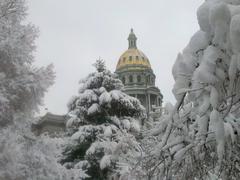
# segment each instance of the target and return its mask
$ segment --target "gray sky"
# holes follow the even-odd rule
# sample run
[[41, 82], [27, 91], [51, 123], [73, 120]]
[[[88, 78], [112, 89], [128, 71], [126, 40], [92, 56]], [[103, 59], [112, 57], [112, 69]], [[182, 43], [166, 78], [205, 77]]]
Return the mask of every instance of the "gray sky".
[[28, 0], [29, 10], [29, 21], [39, 27], [40, 32], [40, 36], [37, 41], [36, 63], [39, 65], [46, 65], [53, 63], [55, 67], [56, 75], [55, 85], [51, 87], [45, 98], [45, 105], [51, 113], [64, 114], [67, 110], [66, 105], [71, 96], [76, 95], [78, 90], [78, 81], [94, 70], [92, 64], [100, 57], [105, 60], [108, 67], [111, 71], [114, 71], [119, 57], [128, 47], [127, 37], [132, 27], [138, 39], [138, 48], [144, 52], [150, 60], [153, 70], [157, 77], [156, 84], [160, 89], [164, 97], [164, 102], [168, 101], [175, 102], [174, 98], [171, 91], [174, 82], [171, 73], [171, 69], [177, 55], [187, 44], [193, 33], [199, 29], [197, 24], [196, 11], [203, 0]]

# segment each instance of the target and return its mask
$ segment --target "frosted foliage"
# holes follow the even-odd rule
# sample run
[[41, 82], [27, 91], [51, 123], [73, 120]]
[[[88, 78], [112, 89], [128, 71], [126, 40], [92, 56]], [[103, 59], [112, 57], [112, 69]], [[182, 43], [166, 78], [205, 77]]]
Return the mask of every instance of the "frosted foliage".
[[103, 92], [99, 98], [100, 104], [107, 104], [111, 101], [111, 97], [109, 93], [108, 92], [104, 92], [104, 94]]
[[100, 107], [97, 103], [92, 104], [89, 108], [87, 112], [88, 114], [89, 115], [94, 114], [98, 112]]
[[[96, 177], [101, 178], [105, 178], [109, 175], [101, 172], [103, 171], [107, 171], [111, 172], [116, 164], [122, 160], [119, 155], [130, 151], [128, 147], [130, 143], [130, 139], [135, 143], [137, 143], [134, 136], [130, 134], [130, 132], [139, 133], [139, 127], [135, 124], [138, 124], [135, 119], [129, 118], [124, 120], [120, 119], [118, 120], [122, 123], [117, 126], [113, 124], [92, 125], [84, 125], [80, 126], [76, 132], [67, 140], [65, 144], [66, 148], [62, 161], [64, 165], [71, 169], [78, 169], [90, 176], [93, 178]], [[75, 149], [84, 154], [78, 154], [82, 157], [74, 159], [76, 160], [69, 161], [68, 157], [71, 157], [71, 153], [73, 153]], [[92, 174], [92, 170], [96, 168], [96, 166], [100, 168], [97, 173]], [[116, 121], [116, 117], [110, 120], [112, 121]], [[128, 123], [128, 128], [125, 127], [127, 121]], [[125, 142], [127, 138], [129, 141]]]
[[[240, 104], [239, 100], [240, 96], [240, 81], [239, 77], [240, 69], [240, 15], [240, 1], [236, 0], [207, 0], [197, 9], [197, 16], [200, 30], [194, 34], [189, 43], [183, 51], [179, 53], [173, 66], [172, 73], [175, 81], [173, 92], [177, 101], [174, 107], [167, 107], [159, 121], [152, 124], [150, 129], [143, 133], [145, 136], [141, 145], [143, 149], [143, 154], [136, 157], [141, 158], [140, 165], [133, 171], [139, 180], [143, 177], [164, 177], [167, 179], [210, 179], [214, 177], [218, 179], [240, 179], [239, 170], [240, 164], [238, 163], [240, 148], [239, 140], [240, 132], [240, 114], [239, 110]], [[125, 169], [130, 169], [135, 166], [133, 164]]]
[[[239, 2], [235, 4], [239, 4], [237, 6], [235, 5], [228, 4], [229, 9], [231, 13], [231, 17], [232, 16], [239, 14], [240, 14], [240, 7], [239, 3], [240, 5], [240, 3]], [[237, 1], [239, 0], [235, 0]]]
[[189, 72], [188, 71], [186, 63], [185, 63], [182, 55], [180, 54], [179, 54], [175, 63], [173, 67], [173, 68], [172, 72], [175, 79], [175, 82], [173, 90], [173, 94], [174, 94], [176, 99], [180, 99], [181, 97], [181, 93], [177, 93], [180, 92], [177, 90], [181, 89], [188, 88], [189, 83], [189, 79], [188, 79], [186, 74], [185, 73]]
[[232, 47], [233, 50], [235, 54], [238, 54], [240, 51], [240, 46], [239, 48], [240, 42], [240, 35], [239, 37], [240, 33], [240, 14], [236, 14], [238, 15], [233, 16], [231, 21], [230, 28], [230, 36]]
[[79, 95], [71, 99], [68, 105], [70, 118], [67, 123], [69, 138], [64, 147], [63, 155], [61, 159], [62, 164], [69, 169], [73, 169], [77, 168], [89, 175], [91, 179], [106, 179], [111, 176], [116, 169], [116, 165], [121, 161], [120, 154], [128, 153], [128, 145], [130, 144], [124, 141], [127, 139], [137, 142], [133, 134], [139, 135], [140, 131], [140, 123], [145, 116], [145, 110], [139, 101], [139, 100], [124, 93], [121, 81], [117, 79], [116, 75], [107, 70], [103, 61], [97, 61], [95, 65], [96, 67], [96, 72], [89, 74], [88, 77], [80, 81], [80, 86]]
[[42, 100], [47, 89], [53, 84], [54, 74], [52, 65], [45, 67], [36, 67], [34, 64], [34, 58], [33, 53], [35, 49], [35, 41], [38, 31], [31, 23], [28, 24], [26, 20], [26, 12], [27, 8], [24, 0], [1, 0], [0, 3], [0, 88], [0, 179], [7, 180], [56, 180], [71, 179], [75, 173], [79, 177], [85, 177], [84, 172], [72, 170], [69, 171], [58, 163], [57, 156], [61, 155], [58, 146], [61, 142], [57, 140], [52, 142], [48, 137], [40, 137], [36, 138], [31, 131], [31, 125], [34, 120], [33, 116], [42, 104]]
[[191, 51], [191, 53], [197, 53], [199, 51], [206, 49], [206, 48], [209, 44], [209, 39], [207, 33], [204, 32], [200, 30], [201, 31], [196, 32], [191, 39], [188, 46]]
[[104, 132], [104, 136], [109, 137], [113, 136], [112, 135], [112, 128], [110, 127], [106, 127], [108, 128], [105, 128]]
[[0, 124], [5, 125], [11, 122], [15, 113], [20, 111], [25, 113], [30, 114], [35, 110], [38, 110], [38, 106], [42, 104], [42, 98], [47, 89], [53, 82], [54, 74], [52, 70], [52, 65], [45, 68], [43, 67], [34, 67], [33, 60], [34, 62], [33, 54], [35, 47], [34, 41], [37, 36], [37, 29], [31, 24], [22, 23], [26, 17], [26, 9], [24, 0], [5, 0], [0, 2], [0, 78]]
[[226, 39], [223, 38], [227, 38], [226, 33], [228, 32], [229, 28], [230, 21], [231, 17], [231, 14], [229, 9], [225, 3], [220, 3], [213, 6], [211, 7], [210, 16], [210, 22], [214, 36], [213, 41], [213, 43], [220, 45], [224, 44], [225, 41], [226, 43]]
[[198, 22], [200, 27], [202, 31], [206, 32], [210, 32], [211, 30], [211, 28], [209, 20], [210, 6], [209, 8], [208, 2], [203, 3], [200, 7], [199, 7], [197, 12]]
[[106, 69], [102, 69], [101, 71], [97, 71], [88, 75], [88, 77], [81, 80], [80, 83], [79, 95], [72, 98], [68, 104], [68, 108], [71, 115], [74, 115], [81, 119], [85, 119], [92, 122], [97, 121], [101, 121], [101, 117], [108, 116], [133, 116], [138, 117], [144, 115], [144, 107], [140, 104], [139, 100], [128, 95], [122, 92], [123, 88], [123, 84], [116, 76]]
[[[84, 171], [74, 170], [75, 169], [69, 170], [66, 169], [58, 163], [58, 159], [56, 157], [60, 155], [61, 151], [60, 146], [64, 141], [61, 139], [51, 139], [47, 136], [37, 137], [37, 138], [30, 132], [30, 128], [27, 126], [28, 130], [22, 130], [23, 127], [19, 128], [21, 125], [17, 125], [15, 126], [10, 126], [5, 129], [0, 131], [0, 144], [1, 142], [0, 151], [0, 179], [15, 180], [15, 179], [24, 180], [50, 180], [48, 179], [57, 180], [72, 179], [76, 180], [80, 177], [86, 177]], [[74, 177], [76, 174], [78, 178]]]
[[103, 157], [100, 162], [100, 167], [101, 169], [105, 169], [105, 168], [110, 166], [111, 164], [111, 156], [109, 155], [107, 155]]

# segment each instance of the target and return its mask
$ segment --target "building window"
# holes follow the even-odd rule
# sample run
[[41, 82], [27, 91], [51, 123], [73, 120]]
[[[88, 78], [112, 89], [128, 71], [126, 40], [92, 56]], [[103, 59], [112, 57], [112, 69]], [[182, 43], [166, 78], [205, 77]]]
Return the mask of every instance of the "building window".
[[136, 56], [136, 60], [138, 61], [139, 60], [139, 56]]
[[125, 77], [122, 78], [122, 83], [125, 84]]
[[154, 84], [154, 77], [151, 78], [151, 83]]
[[126, 57], [124, 57], [123, 60], [124, 64], [126, 60]]
[[133, 76], [131, 74], [129, 77], [129, 82], [132, 83], [133, 81]]
[[144, 57], [142, 57], [142, 61], [144, 61]]
[[141, 76], [139, 74], [137, 77], [137, 81], [140, 82], [141, 82]]
[[129, 56], [129, 61], [132, 61], [132, 56]]
[[147, 83], [150, 84], [151, 78], [150, 80], [150, 75], [148, 75], [147, 78]]

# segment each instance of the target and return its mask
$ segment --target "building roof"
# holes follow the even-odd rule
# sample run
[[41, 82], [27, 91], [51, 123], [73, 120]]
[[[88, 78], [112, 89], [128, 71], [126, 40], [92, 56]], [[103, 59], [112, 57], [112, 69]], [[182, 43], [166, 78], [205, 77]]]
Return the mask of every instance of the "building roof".
[[40, 117], [40, 119], [34, 123], [33, 122], [33, 126], [37, 128], [40, 127], [45, 126], [43, 125], [49, 124], [59, 126], [65, 126], [66, 122], [69, 118], [67, 115], [59, 115], [53, 114], [49, 112], [44, 115], [45, 116]]
[[132, 66], [136, 68], [151, 68], [151, 66], [149, 60], [145, 54], [137, 48], [137, 44], [136, 43], [137, 39], [135, 34], [134, 33], [132, 28], [128, 38], [129, 44], [129, 48], [120, 56], [116, 69], [116, 71], [122, 69], [126, 67]]

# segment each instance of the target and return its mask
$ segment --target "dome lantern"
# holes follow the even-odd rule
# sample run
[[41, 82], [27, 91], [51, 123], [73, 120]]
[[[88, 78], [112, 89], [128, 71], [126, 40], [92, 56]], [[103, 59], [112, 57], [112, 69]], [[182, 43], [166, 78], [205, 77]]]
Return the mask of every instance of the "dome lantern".
[[132, 28], [128, 38], [129, 44], [129, 45], [128, 49], [135, 48], [133, 49], [137, 49], [137, 45], [136, 44], [137, 38], [133, 31], [133, 30]]

